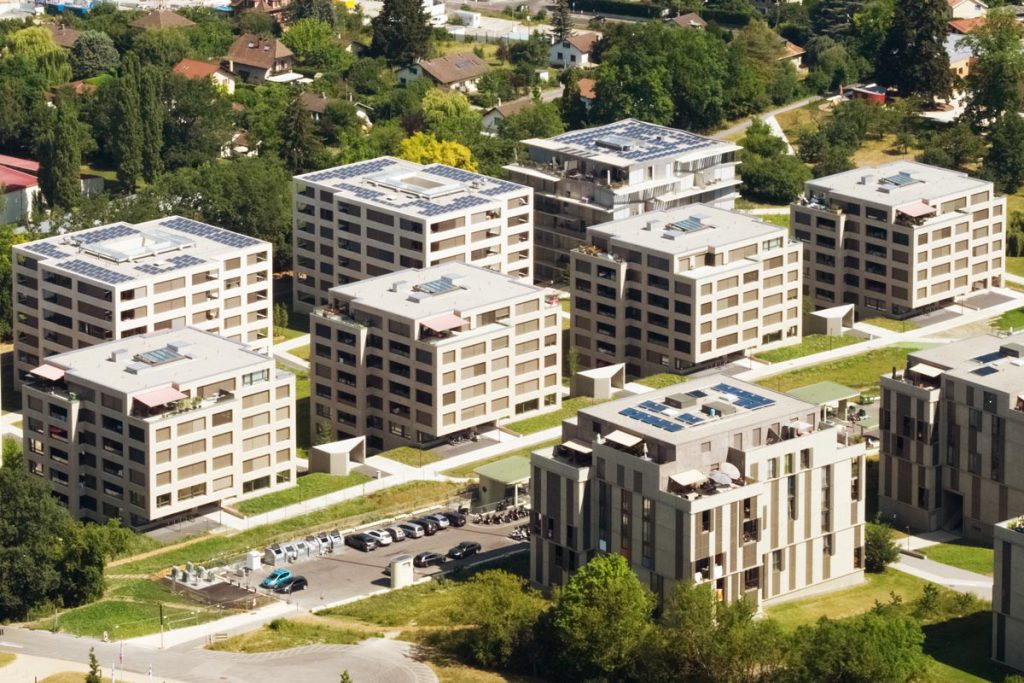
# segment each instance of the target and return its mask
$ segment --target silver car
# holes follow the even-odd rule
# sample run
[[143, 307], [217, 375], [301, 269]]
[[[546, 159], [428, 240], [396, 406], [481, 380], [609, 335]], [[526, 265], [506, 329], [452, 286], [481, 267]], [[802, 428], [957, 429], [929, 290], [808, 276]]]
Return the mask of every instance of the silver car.
[[436, 521], [438, 525], [439, 529], [447, 529], [450, 525], [450, 520], [444, 515], [440, 513], [435, 513], [424, 516], [427, 518]]
[[389, 546], [392, 542], [392, 538], [390, 534], [385, 531], [379, 530], [369, 530], [364, 533], [371, 536], [377, 540], [379, 546]]
[[392, 541], [399, 542], [405, 540], [406, 536], [403, 530], [396, 526], [387, 528], [383, 531], [387, 533], [392, 537]]
[[412, 522], [406, 522], [398, 525], [397, 528], [401, 530], [405, 534], [406, 538], [422, 538], [425, 534], [424, 529], [419, 525]]

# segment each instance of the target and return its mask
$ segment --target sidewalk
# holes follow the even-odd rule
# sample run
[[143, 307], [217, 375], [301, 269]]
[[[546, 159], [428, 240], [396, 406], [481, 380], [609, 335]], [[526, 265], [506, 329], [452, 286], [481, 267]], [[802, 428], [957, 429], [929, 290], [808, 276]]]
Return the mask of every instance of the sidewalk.
[[[71, 672], [83, 674], [83, 679], [88, 670], [88, 663], [45, 657], [34, 656], [15, 653], [16, 657], [15, 661], [0, 670], [0, 678], [6, 683], [34, 683], [57, 674]], [[151, 683], [155, 679], [162, 683], [178, 683], [171, 679], [161, 676], [154, 678], [144, 674], [129, 672], [118, 672], [116, 676], [119, 683]], [[107, 678], [111, 672], [111, 661], [100, 661], [102, 675]]]
[[890, 566], [897, 570], [958, 592], [970, 593], [984, 600], [991, 601], [993, 588], [993, 578], [926, 559], [919, 559], [911, 556], [901, 555], [900, 559]]
[[165, 630], [163, 637], [158, 633], [125, 640], [125, 645], [134, 648], [161, 649], [161, 637], [163, 650], [197, 641], [205, 644], [208, 637], [216, 633], [239, 633], [251, 630], [278, 618], [289, 615], [296, 616], [307, 611], [294, 605], [282, 601], [272, 603], [256, 610], [234, 615], [197, 625], [171, 630]]

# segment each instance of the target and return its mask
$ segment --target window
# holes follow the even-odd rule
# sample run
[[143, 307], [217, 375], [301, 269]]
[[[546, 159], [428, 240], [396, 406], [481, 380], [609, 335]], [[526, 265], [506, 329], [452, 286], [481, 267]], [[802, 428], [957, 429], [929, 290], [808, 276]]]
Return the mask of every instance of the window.
[[648, 569], [654, 569], [654, 538], [653, 502], [649, 499], [643, 497], [642, 504], [642, 566]]
[[787, 480], [787, 492], [788, 510], [790, 519], [796, 520], [798, 516], [797, 481], [795, 476], [789, 476]]
[[826, 534], [823, 538], [823, 550], [825, 554], [830, 555], [834, 555], [833, 534]]
[[701, 531], [706, 533], [712, 531], [712, 513], [710, 510], [706, 510], [701, 513]]
[[777, 572], [784, 570], [783, 558], [783, 554], [782, 550], [773, 550], [772, 553], [771, 560], [772, 570]]
[[242, 386], [251, 386], [262, 382], [269, 381], [269, 369], [266, 369], [243, 375], [242, 382]]
[[627, 561], [631, 561], [632, 529], [631, 531], [632, 511], [632, 492], [624, 489], [621, 490], [620, 523], [620, 531], [621, 543], [620, 552]]

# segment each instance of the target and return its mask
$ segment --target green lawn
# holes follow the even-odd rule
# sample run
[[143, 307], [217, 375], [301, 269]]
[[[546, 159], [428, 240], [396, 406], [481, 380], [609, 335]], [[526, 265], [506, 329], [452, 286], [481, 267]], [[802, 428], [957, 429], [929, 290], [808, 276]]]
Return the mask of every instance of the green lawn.
[[550, 428], [559, 426], [563, 420], [575, 416], [580, 409], [603, 402], [589, 397], [574, 397], [562, 400], [561, 407], [550, 412], [525, 419], [505, 425], [507, 429], [520, 434], [530, 434]]
[[378, 455], [412, 467], [421, 467], [438, 461], [442, 459], [441, 455], [433, 451], [420, 449], [412, 447], [401, 447], [380, 453]]
[[470, 477], [474, 475], [475, 469], [481, 466], [507, 458], [517, 456], [525, 457], [529, 458], [533, 451], [552, 446], [561, 443], [562, 439], [556, 439], [547, 441], [517, 451], [497, 455], [481, 460], [469, 463], [441, 472], [444, 475], [454, 477]]
[[945, 543], [921, 549], [921, 552], [929, 559], [969, 571], [991, 576], [993, 572], [994, 553], [992, 549], [974, 545], [955, 543]]
[[293, 310], [290, 299], [285, 302], [288, 312], [288, 320], [287, 327], [274, 327], [275, 341], [295, 338], [309, 333], [309, 315], [304, 313], [300, 313]]
[[636, 383], [655, 389], [665, 388], [680, 383], [684, 382], [688, 379], [685, 376], [672, 373], [661, 373], [638, 379]]
[[[127, 600], [104, 599], [57, 615], [57, 624], [60, 631], [82, 636], [99, 637], [106, 631], [111, 639], [130, 638], [160, 632], [160, 607], [157, 603]], [[197, 606], [189, 607], [177, 607], [164, 604], [165, 628], [181, 628], [219, 619], [232, 612]], [[51, 617], [30, 624], [31, 628], [51, 630], [55, 621]]]
[[790, 225], [790, 217], [788, 213], [786, 214], [775, 214], [757, 215], [755, 217], [765, 222], [789, 229]]
[[257, 515], [275, 509], [321, 496], [338, 490], [356, 486], [371, 480], [369, 476], [356, 472], [343, 476], [332, 475], [318, 472], [306, 474], [297, 478], [295, 487], [242, 501], [232, 507], [247, 516]]
[[354, 644], [371, 637], [381, 637], [380, 633], [340, 627], [323, 619], [313, 619], [308, 617], [301, 620], [276, 619], [256, 630], [247, 632], [207, 646], [211, 650], [246, 653], [255, 653], [282, 650], [316, 644]]
[[243, 532], [228, 536], [212, 536], [180, 548], [172, 548], [145, 558], [117, 566], [120, 574], [150, 574], [165, 570], [173, 565], [182, 565], [188, 561], [207, 565], [216, 560], [224, 561], [253, 548], [261, 548], [272, 542], [327, 527], [348, 527], [384, 518], [395, 513], [447, 500], [460, 489], [460, 485], [451, 483], [417, 481], [349, 500], [312, 512], [270, 524], [257, 526]]
[[735, 201], [735, 210], [747, 210], [763, 208], [785, 208], [789, 206], [785, 204], [777, 205], [758, 202], [742, 197], [738, 197]]
[[911, 320], [899, 320], [883, 317], [876, 317], [860, 321], [880, 328], [896, 332], [905, 332], [919, 328], [918, 324]]
[[755, 358], [766, 362], [773, 363], [785, 361], [850, 345], [864, 341], [862, 338], [847, 334], [839, 336], [818, 335], [805, 335], [800, 343], [794, 344], [754, 354]]
[[1006, 257], [1006, 271], [1011, 274], [1015, 275], [1019, 277], [1024, 277], [1024, 257]]
[[833, 381], [864, 392], [877, 394], [880, 376], [890, 372], [893, 367], [901, 368], [905, 367], [907, 353], [923, 347], [913, 344], [897, 344], [870, 352], [812, 365], [765, 378], [756, 382], [761, 386], [781, 392], [823, 381]]
[[1001, 331], [1018, 330], [1024, 328], [1024, 308], [1020, 308], [1005, 312], [993, 321], [993, 325]]
[[924, 652], [934, 660], [924, 680], [928, 683], [981, 683], [987, 681], [1001, 681], [1014, 672], [991, 661], [992, 615], [988, 608], [970, 614], [923, 626], [925, 635]]
[[311, 346], [307, 345], [288, 350], [287, 353], [308, 362], [310, 358], [310, 347]]

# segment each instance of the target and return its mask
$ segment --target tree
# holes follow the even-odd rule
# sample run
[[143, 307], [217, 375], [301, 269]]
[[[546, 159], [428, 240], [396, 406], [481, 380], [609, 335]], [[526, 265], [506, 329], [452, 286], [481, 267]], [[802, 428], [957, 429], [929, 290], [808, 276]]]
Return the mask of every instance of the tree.
[[62, 98], [57, 102], [54, 127], [41, 135], [42, 143], [39, 150], [40, 170], [39, 180], [41, 189], [49, 206], [69, 210], [77, 204], [81, 194], [80, 172], [81, 162], [81, 155], [79, 147], [79, 126], [76, 111], [69, 100]]
[[625, 558], [619, 555], [597, 556], [578, 570], [556, 597], [550, 612], [555, 641], [565, 673], [577, 680], [601, 677], [614, 679], [634, 663], [639, 648], [652, 628], [650, 619], [654, 604], [653, 596], [638, 580]]
[[276, 27], [275, 19], [269, 14], [260, 10], [253, 9], [249, 9], [244, 11], [239, 15], [236, 22], [240, 33], [249, 33], [259, 35], [273, 35]]
[[509, 53], [509, 61], [513, 64], [525, 64], [533, 68], [540, 68], [548, 65], [550, 43], [541, 33], [532, 33], [526, 41], [518, 40], [508, 47]]
[[994, 180], [1003, 192], [1014, 193], [1024, 182], [1024, 122], [1016, 111], [1006, 113], [991, 126], [990, 146], [984, 161], [984, 172]]
[[771, 157], [744, 154], [741, 169], [742, 180], [741, 191], [744, 196], [756, 201], [761, 201], [775, 204], [790, 202], [802, 192], [805, 182], [813, 176], [809, 168], [794, 156], [783, 154]]
[[102, 683], [101, 672], [98, 660], [95, 654], [94, 648], [90, 648], [89, 655], [89, 670], [84, 680], [84, 683]]
[[850, 43], [856, 46], [856, 52], [870, 64], [876, 64], [878, 60], [878, 54], [891, 27], [895, 11], [896, 0], [868, 0], [853, 16], [853, 29]]
[[326, 23], [333, 28], [336, 24], [337, 17], [334, 3], [330, 0], [294, 0], [288, 7], [289, 24], [294, 24], [304, 19], [312, 19]]
[[474, 661], [482, 666], [499, 670], [507, 669], [531, 651], [538, 619], [545, 606], [545, 602], [537, 592], [529, 587], [525, 579], [502, 570], [488, 570], [469, 578], [467, 589], [459, 593], [461, 598], [457, 609], [461, 619], [468, 619], [472, 626], [465, 634], [465, 644]]
[[273, 324], [276, 331], [282, 331], [288, 327], [289, 317], [288, 307], [282, 302], [277, 302], [273, 308]]
[[316, 445], [322, 445], [330, 443], [334, 440], [334, 429], [329, 422], [318, 421], [316, 425]]
[[925, 139], [922, 144], [923, 151], [918, 160], [929, 164], [941, 166], [953, 169], [960, 169], [973, 165], [984, 156], [986, 149], [985, 141], [978, 135], [972, 131], [970, 126], [964, 121], [959, 121]]
[[428, 91], [422, 99], [421, 106], [425, 131], [433, 135], [440, 140], [451, 140], [470, 146], [480, 135], [482, 120], [480, 112], [472, 108], [464, 94], [457, 92], [447, 92], [434, 88]]
[[303, 106], [300, 98], [296, 95], [290, 101], [282, 119], [281, 140], [281, 157], [287, 169], [294, 174], [304, 173], [313, 170], [320, 157], [322, 146], [314, 131], [313, 122], [309, 113]]
[[148, 67], [141, 73], [140, 92], [140, 111], [142, 122], [143, 139], [142, 144], [142, 176], [146, 182], [152, 183], [163, 169], [162, 153], [163, 144], [164, 107], [159, 98], [160, 72], [154, 67]]
[[144, 135], [140, 104], [140, 62], [138, 56], [129, 52], [122, 65], [122, 70], [117, 82], [112, 119], [117, 127], [117, 132], [114, 142], [114, 152], [118, 184], [129, 192], [133, 192], [143, 169], [143, 143]]
[[558, 107], [555, 103], [547, 102], [535, 102], [532, 106], [500, 121], [498, 125], [498, 131], [499, 135], [513, 141], [517, 141], [533, 138], [549, 138], [564, 132], [566, 128], [560, 117]]
[[116, 71], [120, 58], [112, 40], [107, 34], [96, 31], [83, 31], [70, 50], [70, 61], [74, 79], [81, 79], [89, 78], [98, 74]]
[[870, 572], [883, 572], [887, 565], [897, 560], [899, 556], [899, 551], [891, 536], [891, 529], [888, 525], [876, 520], [876, 522], [867, 522], [865, 530], [865, 568]]
[[305, 18], [297, 21], [284, 34], [281, 39], [295, 54], [302, 63], [320, 69], [341, 72], [348, 68], [354, 60], [351, 54], [345, 50], [335, 37], [331, 24], [321, 20], [312, 18]]
[[399, 157], [422, 164], [438, 163], [458, 168], [474, 171], [478, 170], [470, 149], [460, 143], [449, 140], [439, 140], [432, 134], [419, 132], [401, 141]]
[[581, 75], [580, 68], [568, 68], [562, 72], [560, 79], [563, 85], [563, 91], [560, 103], [560, 108], [562, 119], [567, 129], [574, 130], [586, 127], [588, 118], [588, 107], [581, 97], [579, 82]]
[[1019, 111], [1022, 107], [1022, 88], [1024, 84], [1024, 49], [1021, 44], [1019, 26], [1014, 15], [1003, 8], [994, 8], [986, 17], [985, 22], [958, 41], [970, 47], [974, 57], [966, 80], [968, 93], [968, 112], [978, 126], [994, 120], [1007, 111]]
[[45, 87], [67, 82], [72, 79], [72, 69], [66, 52], [54, 43], [49, 31], [45, 28], [35, 26], [16, 31], [7, 38], [11, 53], [3, 61], [21, 62], [31, 68], [35, 76], [39, 77]]
[[810, 17], [812, 28], [815, 34], [827, 36], [834, 39], [840, 39], [849, 35], [853, 27], [852, 20], [864, 3], [859, 0], [819, 0], [810, 11]]
[[921, 95], [930, 99], [950, 97], [952, 89], [952, 81], [948, 54], [945, 48], [945, 40], [948, 33], [947, 17], [949, 8], [946, 0], [904, 0], [896, 4], [891, 27], [879, 55], [879, 60], [876, 65], [880, 81], [884, 84], [895, 86], [902, 96]]
[[424, 57], [429, 53], [432, 33], [420, 0], [384, 0], [381, 12], [371, 20], [373, 37], [370, 50], [373, 56], [383, 57], [391, 66], [403, 66], [411, 64]]
[[187, 56], [191, 48], [191, 43], [185, 29], [179, 28], [166, 28], [143, 31], [136, 36], [133, 42], [132, 51], [136, 53], [142, 63], [170, 68]]
[[551, 35], [554, 42], [559, 43], [565, 41], [572, 33], [572, 24], [569, 4], [569, 0], [556, 0], [556, 6], [553, 14], [551, 20], [552, 31]]
[[214, 85], [210, 79], [187, 79], [177, 74], [173, 74], [164, 81], [162, 96], [166, 114], [163, 118], [163, 161], [168, 170], [186, 166], [197, 166], [209, 160], [219, 158], [222, 147], [230, 138], [234, 130], [230, 99]]

